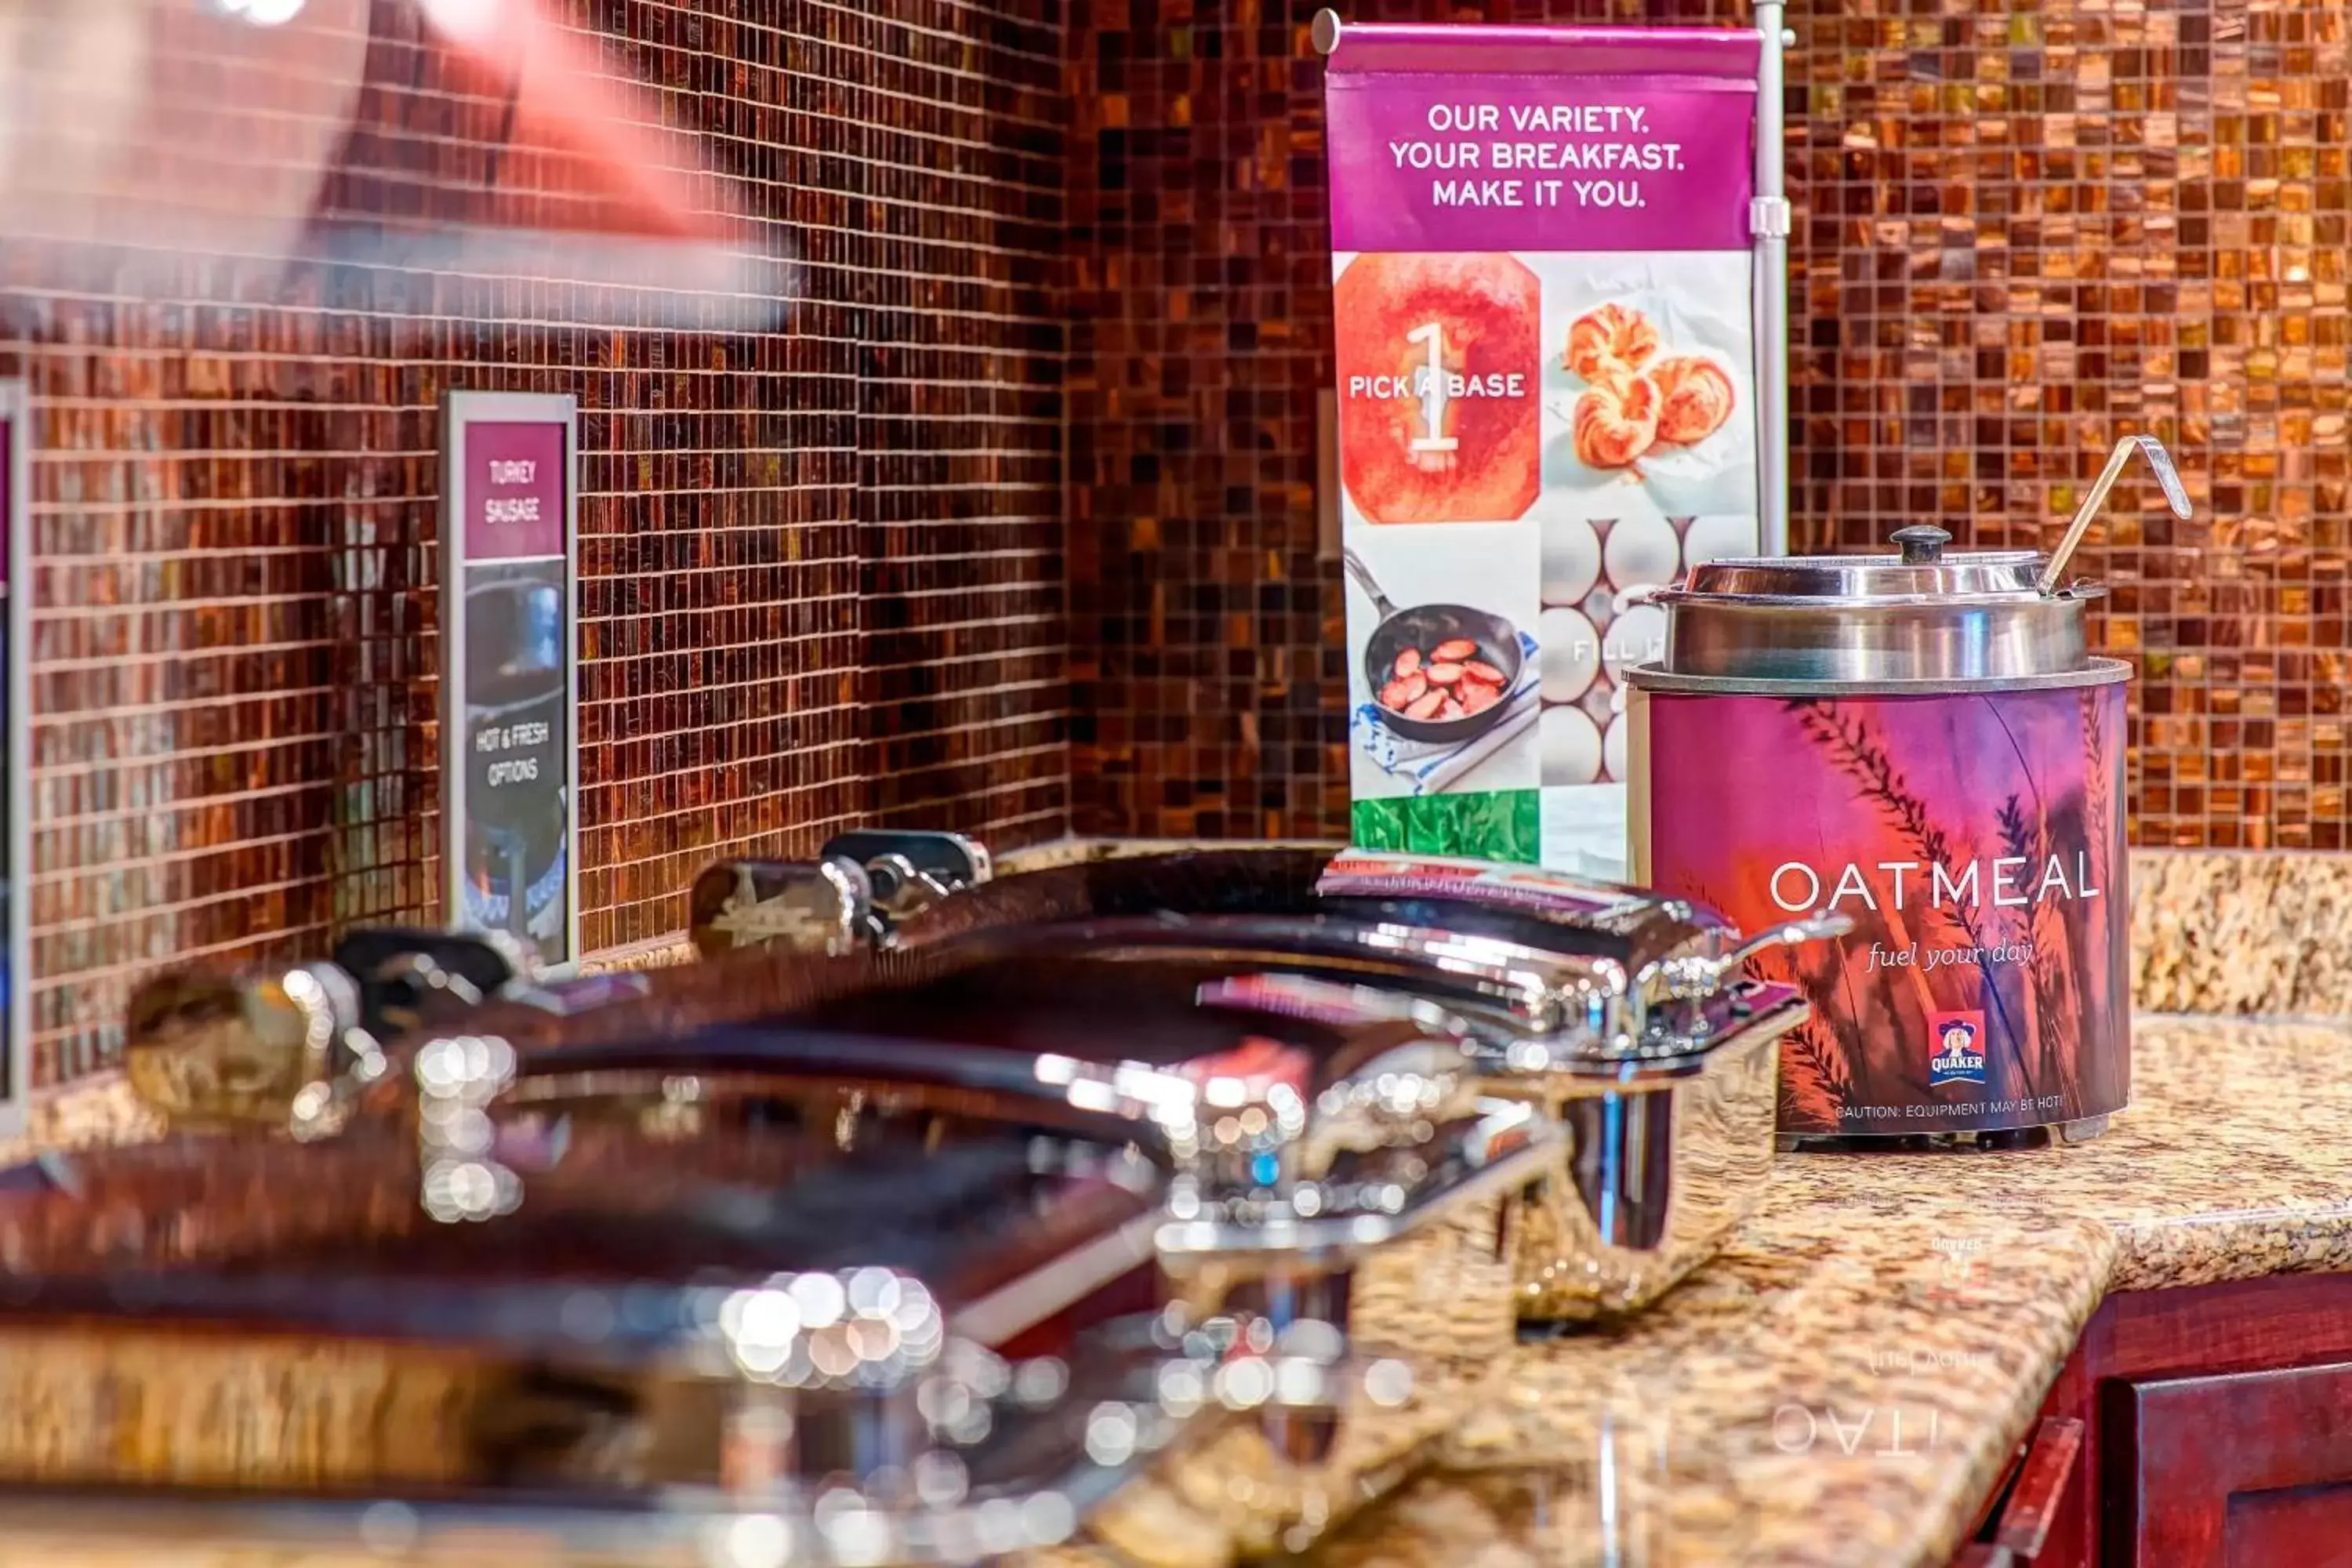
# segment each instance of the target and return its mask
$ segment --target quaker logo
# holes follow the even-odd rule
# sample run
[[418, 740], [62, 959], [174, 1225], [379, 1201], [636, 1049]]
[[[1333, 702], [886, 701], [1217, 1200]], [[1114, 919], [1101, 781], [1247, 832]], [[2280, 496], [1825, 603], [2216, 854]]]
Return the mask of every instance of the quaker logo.
[[1983, 1048], [1983, 1019], [1980, 1012], [1935, 1014], [1930, 1017], [1930, 1042], [1929, 1083], [1932, 1088], [1961, 1082], [1981, 1085], [1986, 1082], [1986, 1060]]

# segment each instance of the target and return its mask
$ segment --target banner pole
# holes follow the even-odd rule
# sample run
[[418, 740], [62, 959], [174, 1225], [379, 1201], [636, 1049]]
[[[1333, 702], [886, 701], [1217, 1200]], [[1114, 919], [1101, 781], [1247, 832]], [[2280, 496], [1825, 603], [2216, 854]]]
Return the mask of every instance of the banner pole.
[[1763, 427], [1759, 433], [1759, 544], [1767, 556], [1789, 552], [1790, 509], [1789, 238], [1793, 221], [1786, 190], [1784, 117], [1784, 51], [1793, 38], [1784, 28], [1785, 0], [1755, 0], [1755, 20], [1762, 37], [1756, 137], [1755, 205], [1751, 218], [1757, 254], [1759, 416]]

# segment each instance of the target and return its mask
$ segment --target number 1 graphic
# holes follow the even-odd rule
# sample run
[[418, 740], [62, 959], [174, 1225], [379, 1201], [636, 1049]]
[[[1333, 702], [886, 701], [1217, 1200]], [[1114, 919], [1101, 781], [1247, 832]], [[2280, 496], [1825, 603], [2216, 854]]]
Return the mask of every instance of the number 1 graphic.
[[1458, 448], [1458, 438], [1442, 435], [1447, 401], [1444, 359], [1444, 338], [1442, 323], [1430, 322], [1408, 333], [1408, 343], [1427, 345], [1428, 360], [1421, 400], [1428, 435], [1412, 439], [1408, 449], [1413, 452], [1450, 452]]

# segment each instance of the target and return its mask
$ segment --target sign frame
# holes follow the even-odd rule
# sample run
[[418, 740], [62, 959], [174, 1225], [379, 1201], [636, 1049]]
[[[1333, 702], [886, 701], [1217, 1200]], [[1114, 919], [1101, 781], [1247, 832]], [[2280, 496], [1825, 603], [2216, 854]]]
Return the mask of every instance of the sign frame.
[[579, 733], [578, 506], [580, 459], [578, 399], [573, 395], [450, 390], [443, 395], [441, 411], [439, 705], [444, 918], [453, 930], [471, 929], [465, 917], [469, 773], [466, 701], [467, 642], [466, 600], [469, 568], [477, 563], [468, 551], [467, 437], [475, 426], [486, 425], [540, 425], [560, 426], [563, 439], [562, 638], [564, 670], [562, 733], [564, 800], [563, 954], [540, 972], [551, 978], [574, 973], [581, 960]]
[[5, 1014], [0, 1014], [0, 1049], [5, 1049], [5, 1072], [0, 1078], [0, 1136], [19, 1136], [28, 1124], [32, 1088], [31, 926], [32, 812], [31, 656], [32, 558], [29, 508], [31, 400], [26, 381], [0, 381], [0, 503], [5, 542], [5, 725], [0, 725], [0, 765], [5, 765], [5, 864], [0, 866], [0, 882], [5, 889], [5, 916], [0, 916], [0, 942], [5, 942]]

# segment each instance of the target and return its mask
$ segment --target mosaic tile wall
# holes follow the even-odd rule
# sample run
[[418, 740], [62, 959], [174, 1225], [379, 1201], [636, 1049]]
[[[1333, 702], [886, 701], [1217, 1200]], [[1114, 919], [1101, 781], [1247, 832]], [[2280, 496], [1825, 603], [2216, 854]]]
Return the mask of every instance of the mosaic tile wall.
[[[773, 336], [559, 324], [574, 285], [555, 275], [513, 286], [350, 264], [319, 270], [289, 305], [226, 258], [191, 258], [186, 297], [152, 304], [16, 244], [0, 245], [0, 371], [35, 384], [39, 825], [34, 887], [39, 1076], [78, 1073], [106, 1056], [127, 984], [164, 961], [305, 951], [352, 919], [432, 919], [435, 403], [445, 387], [576, 393], [583, 402], [584, 938], [604, 950], [674, 931], [686, 878], [714, 853], [803, 850], [852, 820], [947, 823], [1016, 843], [1061, 832], [1337, 833], [1346, 820], [1339, 574], [1321, 542], [1319, 395], [1329, 382], [1328, 248], [1311, 0], [552, 0], [627, 61], [743, 184], [758, 230], [793, 252], [786, 329]], [[1795, 0], [1789, 153], [1795, 196], [1800, 543], [1853, 548], [1926, 518], [1978, 544], [2046, 542], [2116, 434], [2152, 426], [2176, 445], [2204, 516], [2180, 527], [2150, 504], [2100, 533], [2084, 563], [2117, 586], [2103, 640], [2137, 661], [2135, 832], [2144, 844], [2346, 847], [2347, 502], [2347, 53], [2345, 1]], [[370, 83], [320, 205], [329, 216], [473, 215], [487, 177], [512, 205], [562, 196], [561, 171], [495, 159], [499, 117], [443, 76], [404, 0], [352, 0]], [[1354, 18], [1737, 20], [1740, 0], [1359, 0]]]
[[[1798, 546], [1864, 549], [1906, 522], [1935, 521], [1969, 545], [2048, 545], [2117, 437], [2154, 429], [2178, 454], [2200, 516], [2177, 524], [2149, 488], [2094, 536], [2081, 564], [2116, 587], [2099, 634], [2107, 650], [2136, 661], [2134, 835], [2144, 846], [2347, 847], [2346, 679], [2352, 674], [2347, 457], [2347, 22], [2345, 0], [1792, 0], [1788, 158], [1799, 217], [1793, 268]], [[1073, 396], [1072, 475], [1076, 820], [1087, 831], [1340, 833], [1347, 820], [1338, 564], [1318, 549], [1318, 411], [1331, 363], [1319, 69], [1306, 43], [1315, 0], [1161, 0], [1086, 10], [1075, 50]], [[1350, 19], [1742, 21], [1739, 0], [1356, 0]]]
[[[317, 271], [285, 302], [231, 261], [190, 258], [185, 300], [133, 303], [100, 275], [16, 244], [0, 249], [0, 374], [27, 376], [37, 397], [36, 1079], [86, 1071], [110, 1053], [128, 984], [166, 960], [314, 952], [342, 921], [437, 918], [433, 760], [436, 399], [446, 387], [577, 394], [582, 408], [583, 943], [593, 952], [677, 931], [692, 872], [721, 852], [805, 853], [839, 826], [878, 820], [953, 824], [1013, 843], [1057, 833], [1067, 820], [1058, 270], [1066, 111], [1059, 0], [697, 0], [689, 5], [568, 0], [572, 22], [626, 37], [625, 59], [743, 184], [758, 236], [794, 254], [784, 330], [757, 336], [579, 324], [562, 275], [509, 285], [357, 265]], [[562, 195], [562, 172], [534, 157], [498, 162], [501, 109], [455, 82], [404, 0], [361, 0], [368, 88], [320, 205], [328, 217], [474, 216], [488, 179], [511, 207]]]

